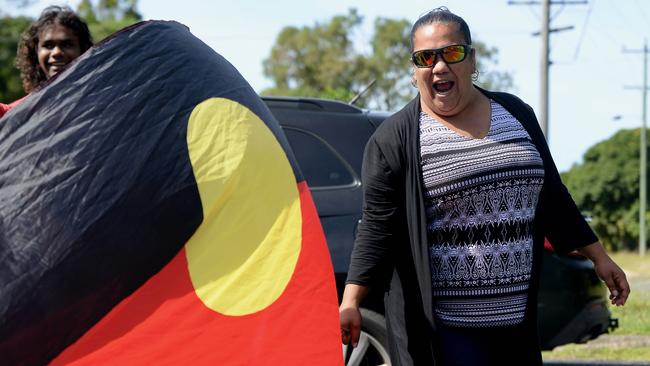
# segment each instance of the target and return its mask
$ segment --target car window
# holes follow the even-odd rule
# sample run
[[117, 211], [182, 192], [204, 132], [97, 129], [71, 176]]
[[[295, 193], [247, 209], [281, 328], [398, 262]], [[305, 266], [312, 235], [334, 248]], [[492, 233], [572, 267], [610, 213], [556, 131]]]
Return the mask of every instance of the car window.
[[346, 164], [325, 141], [308, 132], [291, 128], [284, 128], [284, 132], [295, 155], [301, 170], [307, 182], [310, 187], [325, 187], [342, 186], [354, 184], [356, 181], [353, 174]]

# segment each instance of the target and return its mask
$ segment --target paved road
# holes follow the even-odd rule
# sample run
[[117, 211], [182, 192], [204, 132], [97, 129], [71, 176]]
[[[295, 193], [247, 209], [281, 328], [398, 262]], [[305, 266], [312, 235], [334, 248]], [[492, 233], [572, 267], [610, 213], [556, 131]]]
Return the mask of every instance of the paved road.
[[640, 291], [650, 291], [650, 280], [643, 280], [645, 281], [640, 281], [632, 282], [630, 286], [633, 292]]
[[613, 361], [551, 361], [547, 362], [544, 362], [544, 366], [646, 366], [650, 365], [650, 362], [635, 362]]

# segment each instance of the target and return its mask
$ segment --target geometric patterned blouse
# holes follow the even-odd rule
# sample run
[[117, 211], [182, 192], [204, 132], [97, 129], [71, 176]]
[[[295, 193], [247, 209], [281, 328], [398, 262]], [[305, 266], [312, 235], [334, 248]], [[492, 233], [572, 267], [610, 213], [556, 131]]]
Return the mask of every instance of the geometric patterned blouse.
[[482, 139], [475, 139], [459, 135], [425, 113], [420, 113], [420, 140], [423, 183], [425, 198], [434, 312], [438, 321], [448, 326], [480, 328], [509, 326], [521, 323], [525, 313], [533, 260], [533, 223], [539, 195], [544, 179], [543, 163], [537, 150], [522, 125], [498, 103], [491, 101], [491, 122], [488, 134]]

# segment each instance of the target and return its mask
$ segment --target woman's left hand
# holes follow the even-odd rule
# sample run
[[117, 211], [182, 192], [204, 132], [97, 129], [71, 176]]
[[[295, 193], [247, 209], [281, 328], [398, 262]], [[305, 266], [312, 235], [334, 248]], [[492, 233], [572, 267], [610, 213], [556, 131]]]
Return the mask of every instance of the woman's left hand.
[[601, 243], [597, 241], [591, 244], [578, 249], [577, 250], [579, 253], [591, 259], [594, 264], [595, 270], [599, 278], [604, 281], [610, 292], [610, 298], [612, 305], [621, 306], [625, 304], [630, 292], [630, 287], [624, 272], [609, 256]]
[[630, 287], [625, 274], [621, 268], [608, 256], [605, 256], [594, 263], [596, 272], [600, 279], [604, 281], [610, 292], [610, 298], [612, 305], [621, 306], [625, 304], [630, 292]]

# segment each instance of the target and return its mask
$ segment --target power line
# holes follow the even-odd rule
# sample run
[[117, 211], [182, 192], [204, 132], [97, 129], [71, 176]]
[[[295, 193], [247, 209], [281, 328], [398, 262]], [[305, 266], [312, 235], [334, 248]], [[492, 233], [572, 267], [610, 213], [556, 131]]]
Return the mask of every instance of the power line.
[[551, 5], [568, 5], [587, 4], [587, 1], [575, 0], [571, 0], [553, 1], [549, 0], [537, 1], [519, 1], [509, 0], [508, 5], [542, 5], [543, 12], [542, 29], [540, 33], [542, 40], [542, 51], [540, 79], [540, 104], [539, 123], [543, 133], [548, 140], [549, 135], [548, 128], [548, 115], [549, 109], [548, 105], [549, 97], [549, 70], [550, 66], [549, 53], [550, 55], [549, 43], [550, 33], [562, 30], [572, 29], [572, 26], [568, 27], [552, 29], [550, 27], [550, 11]]
[[599, 33], [598, 38], [598, 43], [602, 40], [606, 40], [617, 46], [618, 48], [622, 48], [623, 44], [620, 39], [616, 38], [609, 33], [611, 32], [603, 31], [600, 27], [596, 26], [592, 28], [593, 31]]
[[592, 0], [592, 1], [589, 5], [585, 19], [585, 21], [583, 25], [582, 30], [575, 53], [572, 61], [576, 61], [578, 57], [581, 46], [582, 45], [587, 28], [589, 19], [594, 5], [596, 0]]
[[562, 3], [560, 8], [553, 14], [550, 17], [550, 21], [556, 20], [554, 19], [565, 9], [566, 5], [567, 4]]
[[623, 23], [623, 26], [633, 33], [640, 34], [644, 34], [644, 32], [643, 31], [639, 31], [639, 29], [634, 29], [632, 28], [632, 24], [637, 24], [634, 22], [630, 21], [629, 17], [621, 11], [621, 8], [620, 3], [614, 3], [610, 0], [611, 5], [610, 8], [613, 8], [619, 15], [621, 17], [616, 19], [620, 22]]
[[[541, 21], [541, 15], [537, 13], [534, 9], [535, 8], [530, 7], [526, 7], [528, 10], [529, 8], [530, 13], [534, 15], [536, 19]], [[513, 3], [512, 5], [514, 5]]]
[[[587, 33], [585, 45], [589, 43], [596, 46], [599, 50], [602, 50], [601, 55], [597, 62], [603, 65], [608, 63], [621, 65], [622, 69], [632, 69], [640, 65], [640, 61], [635, 59], [631, 59], [628, 57], [619, 57], [615, 51], [619, 51], [624, 48], [622, 43], [618, 39], [614, 39], [608, 32], [601, 32], [598, 26], [595, 25], [591, 27], [591, 31]], [[594, 59], [584, 59], [580, 62], [594, 62]], [[605, 40], [609, 44], [603, 44]], [[613, 46], [615, 50], [612, 49]]]
[[645, 11], [641, 5], [640, 5], [638, 0], [634, 1], [639, 9], [639, 12], [644, 19], [646, 24], [649, 23], [650, 23], [650, 21], [647, 16], [645, 12]]

